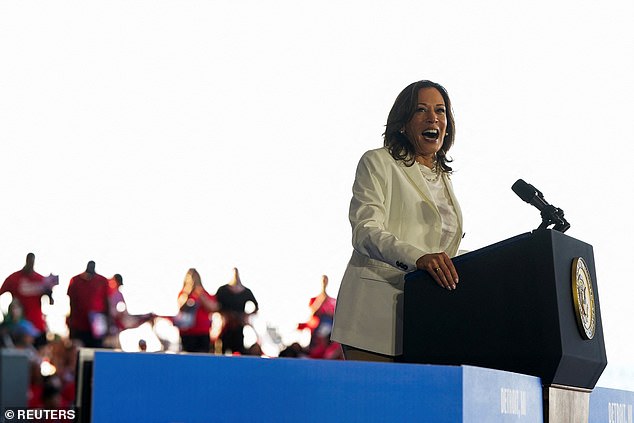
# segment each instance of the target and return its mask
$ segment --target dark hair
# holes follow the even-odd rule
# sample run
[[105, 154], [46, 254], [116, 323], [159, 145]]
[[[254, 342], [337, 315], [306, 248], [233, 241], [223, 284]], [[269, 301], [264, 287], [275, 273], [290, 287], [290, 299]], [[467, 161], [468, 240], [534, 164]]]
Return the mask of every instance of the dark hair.
[[389, 113], [384, 135], [384, 145], [388, 150], [394, 159], [403, 161], [408, 166], [414, 165], [415, 159], [415, 148], [405, 134], [401, 133], [401, 129], [411, 120], [417, 108], [419, 90], [423, 88], [434, 88], [438, 90], [442, 96], [444, 100], [447, 112], [447, 123], [446, 134], [441, 147], [436, 156], [437, 164], [441, 172], [452, 173], [452, 168], [447, 164], [453, 160], [446, 155], [453, 144], [455, 137], [455, 123], [450, 98], [445, 88], [439, 84], [428, 80], [422, 80], [408, 85], [397, 97]]

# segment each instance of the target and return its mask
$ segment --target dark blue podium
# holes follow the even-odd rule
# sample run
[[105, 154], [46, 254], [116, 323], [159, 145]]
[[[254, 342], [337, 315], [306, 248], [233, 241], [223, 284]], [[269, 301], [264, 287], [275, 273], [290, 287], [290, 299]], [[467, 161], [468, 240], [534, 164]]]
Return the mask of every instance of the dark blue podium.
[[[607, 363], [592, 246], [556, 231], [538, 230], [508, 239], [452, 259], [460, 277], [459, 287], [453, 291], [440, 288], [426, 272], [418, 271], [406, 275], [404, 293], [403, 358], [404, 362], [448, 365], [469, 365], [503, 370], [540, 377], [545, 386], [558, 385], [589, 390], [593, 389]], [[589, 340], [578, 326], [575, 302], [579, 299], [573, 288], [576, 274], [572, 266], [578, 258], [583, 258], [588, 270], [588, 291], [593, 293], [592, 301], [587, 297], [594, 325], [594, 334]]]

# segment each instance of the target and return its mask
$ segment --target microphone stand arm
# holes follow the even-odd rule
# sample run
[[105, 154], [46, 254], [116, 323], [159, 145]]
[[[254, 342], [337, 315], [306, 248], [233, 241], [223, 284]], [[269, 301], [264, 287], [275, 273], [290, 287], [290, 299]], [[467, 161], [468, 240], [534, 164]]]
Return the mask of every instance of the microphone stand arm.
[[570, 228], [570, 224], [565, 220], [563, 210], [555, 207], [551, 205], [547, 205], [541, 212], [542, 222], [538, 229], [547, 229], [549, 225], [554, 225], [553, 229], [563, 233]]

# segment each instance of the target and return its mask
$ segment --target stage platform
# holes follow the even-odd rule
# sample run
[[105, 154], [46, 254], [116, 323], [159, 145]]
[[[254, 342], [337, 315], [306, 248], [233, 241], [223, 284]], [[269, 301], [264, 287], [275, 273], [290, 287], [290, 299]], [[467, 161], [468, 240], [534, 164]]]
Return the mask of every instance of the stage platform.
[[[77, 403], [77, 422], [191, 423], [198, 422], [388, 422], [543, 422], [542, 385], [538, 378], [514, 373], [468, 366], [446, 366], [411, 364], [394, 364], [274, 358], [230, 357], [196, 354], [128, 353], [100, 350], [81, 349], [79, 357]], [[2, 350], [0, 356], [0, 396], [3, 407], [25, 407], [28, 378], [28, 357], [22, 352]], [[633, 423], [634, 392], [596, 387], [589, 396], [589, 423]]]
[[[77, 406], [77, 422], [191, 423], [198, 422], [388, 422], [544, 422], [541, 381], [537, 378], [503, 371], [467, 366], [446, 366], [411, 364], [394, 364], [274, 358], [230, 357], [195, 354], [133, 353], [82, 349], [79, 356]], [[0, 396], [3, 407], [26, 407], [26, 389], [28, 381], [28, 363], [26, 353], [2, 349], [0, 356]], [[596, 387], [589, 396], [589, 423], [633, 423], [634, 392]]]
[[[79, 398], [81, 421], [98, 423], [117, 422], [189, 423], [200, 422], [400, 422], [476, 423], [513, 422], [543, 423], [542, 385], [539, 378], [507, 372], [468, 366], [448, 366], [409, 364], [396, 364], [276, 358], [232, 357], [190, 354], [133, 353], [82, 350], [84, 379]], [[634, 393], [596, 388], [591, 397], [591, 422], [631, 423]]]
[[634, 392], [597, 387], [593, 390], [590, 396], [589, 418], [589, 422], [594, 423], [606, 422], [607, 423], [634, 423], [634, 415], [633, 411], [634, 405]]
[[114, 421], [129, 422], [320, 422], [326, 421], [347, 422], [521, 422], [542, 423], [542, 393], [539, 378], [473, 367], [439, 366], [292, 359], [212, 356], [207, 355], [95, 352], [93, 367], [92, 422], [101, 423]]

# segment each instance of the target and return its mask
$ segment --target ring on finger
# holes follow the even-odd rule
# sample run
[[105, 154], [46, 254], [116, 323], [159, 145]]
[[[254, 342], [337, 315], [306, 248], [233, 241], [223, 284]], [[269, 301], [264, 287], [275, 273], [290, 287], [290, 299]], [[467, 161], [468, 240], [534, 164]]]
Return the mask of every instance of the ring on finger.
[[434, 270], [437, 272], [441, 271], [441, 268], [439, 267], [435, 268]]

